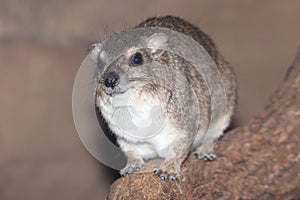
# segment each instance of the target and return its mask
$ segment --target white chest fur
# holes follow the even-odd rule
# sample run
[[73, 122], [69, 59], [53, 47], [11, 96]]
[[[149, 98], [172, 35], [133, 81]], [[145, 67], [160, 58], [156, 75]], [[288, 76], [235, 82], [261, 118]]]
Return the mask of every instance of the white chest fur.
[[112, 131], [119, 137], [123, 139], [123, 143], [127, 143], [125, 146], [129, 148], [133, 148], [142, 152], [143, 154], [154, 153], [161, 157], [165, 157], [168, 151], [168, 147], [178, 135], [175, 129], [168, 121], [166, 110], [161, 104], [157, 96], [150, 94], [151, 93], [142, 94], [135, 90], [131, 89], [125, 93], [116, 95], [103, 100], [97, 97], [97, 104], [100, 108], [103, 115]]

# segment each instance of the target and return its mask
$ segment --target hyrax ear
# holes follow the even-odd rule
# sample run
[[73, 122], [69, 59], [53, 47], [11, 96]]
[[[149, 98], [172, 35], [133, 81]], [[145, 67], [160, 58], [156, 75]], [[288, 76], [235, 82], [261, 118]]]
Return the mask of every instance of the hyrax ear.
[[147, 38], [146, 43], [147, 46], [156, 57], [158, 57], [167, 49], [168, 45], [168, 36], [166, 34], [162, 33], [156, 33]]
[[101, 43], [93, 43], [89, 45], [88, 49], [89, 55], [91, 58], [93, 62], [97, 63], [99, 60], [99, 58], [100, 54], [99, 56], [101, 49]]

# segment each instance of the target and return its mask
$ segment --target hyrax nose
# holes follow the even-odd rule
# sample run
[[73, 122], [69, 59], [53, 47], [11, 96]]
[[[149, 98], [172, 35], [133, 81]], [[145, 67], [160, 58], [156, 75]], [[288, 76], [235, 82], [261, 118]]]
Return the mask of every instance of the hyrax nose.
[[104, 82], [106, 87], [110, 87], [112, 88], [118, 85], [119, 83], [120, 78], [118, 74], [114, 72], [109, 72], [106, 77], [105, 81]]

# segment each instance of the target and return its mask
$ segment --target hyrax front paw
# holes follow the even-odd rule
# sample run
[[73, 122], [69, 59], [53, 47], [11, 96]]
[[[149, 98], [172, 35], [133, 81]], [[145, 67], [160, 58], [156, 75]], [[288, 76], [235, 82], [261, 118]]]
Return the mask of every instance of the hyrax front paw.
[[179, 169], [175, 169], [178, 167], [170, 166], [164, 166], [166, 167], [162, 167], [154, 169], [154, 175], [158, 176], [162, 180], [167, 180], [174, 181], [179, 179], [180, 175], [180, 171]]
[[143, 163], [142, 161], [136, 160], [138, 161], [134, 161], [129, 163], [122, 169], [120, 171], [121, 176], [130, 175], [128, 174], [139, 172]]

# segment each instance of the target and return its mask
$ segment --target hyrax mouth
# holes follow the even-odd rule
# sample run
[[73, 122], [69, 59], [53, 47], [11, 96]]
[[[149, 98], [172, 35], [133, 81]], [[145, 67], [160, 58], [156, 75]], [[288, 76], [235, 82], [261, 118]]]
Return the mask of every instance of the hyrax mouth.
[[103, 90], [104, 88], [104, 92], [108, 95], [112, 96], [115, 92], [114, 88], [108, 87], [104, 87]]
[[118, 88], [105, 87], [104, 85], [103, 89], [106, 95], [112, 96], [120, 94], [124, 94], [127, 90], [121, 90], [117, 87]]

